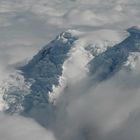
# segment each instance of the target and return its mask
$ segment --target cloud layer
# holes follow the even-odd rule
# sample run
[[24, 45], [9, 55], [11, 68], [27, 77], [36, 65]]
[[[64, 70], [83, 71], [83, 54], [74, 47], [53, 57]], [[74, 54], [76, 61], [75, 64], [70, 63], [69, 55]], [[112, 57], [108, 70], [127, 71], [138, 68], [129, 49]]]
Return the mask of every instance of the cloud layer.
[[55, 140], [54, 136], [53, 135], [50, 131], [48, 131], [42, 127], [33, 120], [28, 118], [26, 118], [19, 116], [8, 116], [1, 113], [0, 116], [0, 139], [3, 140], [26, 140], [24, 139], [31, 140], [39, 140], [37, 139], [46, 140]]
[[[139, 67], [139, 61], [138, 59], [135, 69], [132, 71], [127, 71], [123, 69], [112, 78], [99, 84], [98, 86], [87, 87], [79, 86], [78, 88], [78, 83], [75, 87], [67, 84], [68, 89], [64, 91], [63, 95], [58, 99], [61, 101], [56, 104], [58, 111], [56, 114], [56, 121], [52, 123], [53, 129], [58, 139], [63, 140], [67, 140], [65, 139], [72, 140], [70, 139], [77, 140], [83, 139], [88, 140], [118, 140], [116, 139], [122, 140], [133, 139], [138, 140], [140, 136], [139, 134], [140, 122], [139, 124], [140, 116], [139, 118], [140, 112], [140, 108], [139, 97], [140, 99], [139, 91], [140, 93], [139, 82], [140, 79], [138, 75], [140, 74]], [[73, 78], [73, 82], [75, 81]]]
[[[139, 140], [140, 136], [139, 132], [140, 128], [140, 105], [139, 100], [140, 96], [139, 94], [140, 90], [139, 85], [140, 80], [139, 75], [140, 71], [138, 62], [134, 71], [129, 73], [123, 70], [110, 80], [102, 83], [96, 87], [87, 89], [87, 87], [83, 87], [83, 83], [80, 83], [75, 86], [70, 84], [75, 82], [74, 78], [75, 76], [72, 70], [82, 73], [81, 68], [81, 63], [87, 62], [87, 60], [79, 61], [73, 64], [73, 59], [65, 65], [70, 67], [74, 66], [68, 75], [66, 70], [65, 76], [68, 76], [68, 80], [69, 88], [59, 98], [57, 105], [56, 116], [56, 120], [50, 124], [51, 132], [42, 127], [34, 121], [29, 119], [17, 116], [9, 116], [0, 114], [0, 139], [5, 140], [25, 140], [23, 139], [32, 140], [54, 140], [53, 132], [57, 138], [57, 140], [111, 140]], [[41, 47], [45, 45], [51, 40], [60, 32], [69, 28], [90, 31], [96, 30], [96, 34], [87, 36], [86, 41], [93, 43], [96, 39], [98, 44], [102, 43], [98, 37], [102, 39], [108, 39], [107, 35], [115, 36], [112, 31], [105, 30], [101, 32], [97, 29], [109, 29], [124, 30], [131, 26], [138, 25], [140, 24], [140, 1], [138, 0], [60, 0], [11, 0], [0, 0], [0, 76], [0, 81], [4, 79], [8, 74], [7, 67], [12, 64], [23, 61], [26, 59], [29, 60]], [[88, 57], [80, 53], [76, 49], [74, 57], [78, 60]], [[117, 33], [117, 38], [112, 39], [118, 41], [121, 35]], [[47, 117], [47, 114], [44, 114], [43, 118]], [[79, 64], [78, 68], [74, 65]]]

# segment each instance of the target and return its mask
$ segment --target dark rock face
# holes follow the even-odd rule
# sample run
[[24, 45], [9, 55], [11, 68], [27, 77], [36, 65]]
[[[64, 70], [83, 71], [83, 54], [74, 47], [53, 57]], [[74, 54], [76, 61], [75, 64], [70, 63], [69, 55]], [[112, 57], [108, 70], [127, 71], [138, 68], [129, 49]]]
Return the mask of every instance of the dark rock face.
[[48, 102], [48, 92], [52, 92], [52, 90], [53, 86], [57, 86], [59, 83], [59, 78], [62, 74], [63, 68], [62, 69], [63, 64], [68, 57], [68, 53], [73, 45], [73, 44], [77, 39], [77, 38], [72, 36], [69, 32], [63, 32], [54, 40], [52, 41], [46, 46], [24, 67], [22, 69], [24, 73], [23, 73], [27, 80], [32, 79], [33, 82], [31, 88], [31, 94], [25, 97], [25, 102], [26, 108], [29, 108], [35, 105], [35, 106], [41, 103], [42, 104]]

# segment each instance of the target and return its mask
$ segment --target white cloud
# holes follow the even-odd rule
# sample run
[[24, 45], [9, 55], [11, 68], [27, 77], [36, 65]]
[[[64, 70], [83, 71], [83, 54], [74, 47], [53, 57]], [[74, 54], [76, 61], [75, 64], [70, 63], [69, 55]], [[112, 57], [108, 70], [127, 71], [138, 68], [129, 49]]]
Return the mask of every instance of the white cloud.
[[[125, 28], [132, 25], [133, 24], [138, 24], [140, 21], [139, 19], [137, 19], [140, 12], [139, 8], [140, 2], [137, 0], [133, 1], [127, 0], [116, 0], [118, 1], [112, 0], [85, 0], [87, 1], [79, 0], [71, 1], [65, 0], [67, 1], [62, 1], [52, 0], [54, 1], [46, 0], [42, 0], [38, 1], [34, 0], [26, 1], [15, 0], [11, 1], [7, 0], [8, 1], [1, 0], [0, 3], [0, 12], [1, 16], [5, 14], [9, 14], [13, 13], [14, 15], [13, 17], [11, 16], [6, 17], [5, 25], [9, 25], [13, 24], [11, 22], [13, 18], [17, 15], [21, 13], [23, 15], [27, 13], [33, 13], [38, 18], [42, 18], [47, 23], [51, 23], [55, 19], [56, 23], [54, 24], [57, 25], [61, 21], [61, 25], [59, 24], [60, 27], [71, 27], [74, 25], [83, 25], [98, 26], [102, 26], [105, 24], [112, 25], [116, 26], [119, 22], [121, 28], [121, 23], [126, 24]], [[130, 16], [133, 18], [133, 21], [130, 21]], [[130, 22], [128, 23], [129, 20]]]
[[3, 140], [40, 140], [38, 139], [45, 140], [55, 140], [55, 139], [52, 133], [48, 130], [42, 127], [33, 120], [28, 118], [26, 118], [19, 116], [8, 116], [1, 113], [0, 116], [0, 124], [1, 122], [0, 129], [0, 139]]
[[[68, 28], [77, 28], [81, 30], [97, 30], [92, 34], [83, 36], [88, 43], [92, 43], [95, 42], [100, 45], [102, 44], [102, 40], [114, 41], [115, 43], [120, 41], [126, 34], [124, 35], [107, 30], [97, 31], [99, 29], [116, 29], [118, 30], [127, 28], [134, 25], [140, 24], [140, 1], [138, 0], [62, 0], [61, 1], [55, 0], [4, 0], [0, 0], [0, 76], [1, 81], [7, 74], [6, 67], [11, 64], [31, 58], [42, 46], [46, 45], [48, 41], [53, 39], [59, 32]], [[58, 117], [57, 123], [51, 125], [56, 125], [53, 130], [60, 140], [82, 138], [81, 133], [89, 133], [92, 137], [88, 139], [94, 138], [103, 140], [110, 139], [131, 140], [134, 138], [138, 140], [140, 136], [138, 131], [140, 127], [139, 124], [139, 81], [139, 70], [137, 66], [137, 71], [131, 76], [127, 73], [120, 76], [116, 77], [110, 81], [103, 83], [98, 87], [89, 91], [85, 91], [79, 84], [79, 89], [76, 88], [68, 89], [71, 96], [65, 100], [60, 97], [60, 101], [63, 101], [57, 117]], [[27, 139], [34, 140], [39, 139], [44, 140], [54, 140], [53, 135], [37, 124], [33, 121], [25, 118], [0, 115], [0, 136], [2, 140], [20, 140]], [[82, 72], [81, 67], [81, 63], [87, 63], [87, 60], [80, 61], [81, 58], [86, 58], [86, 56], [82, 57], [83, 56], [81, 52], [75, 52], [75, 56], [78, 60], [79, 68], [75, 67], [75, 63], [73, 63], [74, 66], [72, 70], [76, 70], [76, 74], [71, 71], [69, 77], [75, 77], [78, 72]], [[86, 127], [89, 132], [86, 132], [82, 129]], [[107, 137], [102, 138], [103, 134]], [[81, 95], [82, 92], [87, 95]], [[67, 106], [63, 107], [66, 103]], [[124, 80], [127, 83], [123, 83]], [[113, 129], [114, 133], [111, 133]], [[130, 89], [126, 90], [123, 89]]]
[[[87, 84], [87, 87], [82, 85], [76, 84], [76, 86], [67, 85], [68, 89], [64, 91], [64, 95], [59, 98], [60, 102], [56, 104], [58, 109], [57, 116], [58, 117], [54, 124], [52, 123], [54, 127], [54, 131], [59, 140], [64, 140], [69, 139], [77, 140], [81, 139], [87, 136], [89, 140], [95, 139], [98, 140], [118, 140], [116, 139], [125, 140], [130, 139], [134, 137], [138, 140], [140, 136], [138, 132], [140, 125], [139, 121], [140, 119], [139, 115], [140, 113], [140, 105], [139, 100], [140, 96], [139, 94], [140, 90], [139, 85], [140, 78], [138, 76], [140, 71], [139, 66], [139, 60], [137, 60], [136, 66], [134, 70], [128, 72], [123, 69], [112, 78], [99, 84], [98, 86], [94, 86], [91, 88]], [[69, 77], [73, 74], [69, 73]], [[86, 82], [88, 81], [83, 81]]]

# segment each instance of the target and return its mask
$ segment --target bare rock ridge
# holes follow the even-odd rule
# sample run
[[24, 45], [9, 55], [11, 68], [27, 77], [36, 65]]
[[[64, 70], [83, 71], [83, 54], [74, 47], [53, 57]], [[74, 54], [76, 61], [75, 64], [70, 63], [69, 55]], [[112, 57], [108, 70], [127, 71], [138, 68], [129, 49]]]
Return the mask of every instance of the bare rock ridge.
[[25, 101], [26, 107], [29, 102], [28, 108], [35, 105], [35, 107], [39, 103], [41, 102], [42, 104], [48, 102], [48, 92], [52, 92], [52, 90], [53, 86], [57, 86], [59, 83], [59, 78], [62, 74], [63, 68], [63, 64], [68, 57], [69, 50], [72, 48], [73, 44], [77, 39], [76, 37], [72, 36], [72, 34], [68, 32], [64, 32], [59, 35], [52, 41], [47, 45], [36, 55], [34, 57], [25, 67], [23, 67], [24, 76], [28, 79], [32, 79], [33, 82], [31, 88], [31, 95], [30, 93], [27, 97], [26, 95], [26, 103]]

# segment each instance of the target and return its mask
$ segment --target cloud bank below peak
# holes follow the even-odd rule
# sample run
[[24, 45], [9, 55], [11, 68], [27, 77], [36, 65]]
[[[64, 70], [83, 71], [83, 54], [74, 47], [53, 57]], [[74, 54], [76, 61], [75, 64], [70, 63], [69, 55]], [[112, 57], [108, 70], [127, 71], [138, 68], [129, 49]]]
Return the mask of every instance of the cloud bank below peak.
[[0, 138], [3, 140], [26, 140], [24, 139], [31, 140], [39, 140], [37, 139], [46, 140], [55, 140], [55, 137], [54, 137], [52, 132], [48, 130], [45, 129], [38, 124], [33, 120], [28, 118], [26, 118], [19, 116], [10, 116], [0, 113], [0, 123], [1, 121], [0, 130]]

